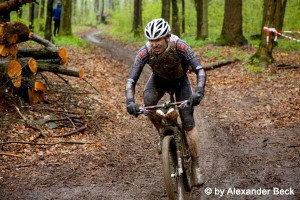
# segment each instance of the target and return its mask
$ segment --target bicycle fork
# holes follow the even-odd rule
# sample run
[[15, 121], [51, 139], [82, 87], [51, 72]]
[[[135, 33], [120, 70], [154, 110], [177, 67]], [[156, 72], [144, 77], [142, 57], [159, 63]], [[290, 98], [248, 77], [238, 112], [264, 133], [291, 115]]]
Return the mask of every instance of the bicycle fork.
[[183, 173], [183, 169], [182, 154], [181, 150], [179, 148], [180, 146], [180, 142], [178, 140], [178, 138], [175, 140], [177, 144], [176, 145], [177, 150], [176, 148], [177, 162], [177, 168], [175, 173], [170, 176], [172, 177], [180, 177]]

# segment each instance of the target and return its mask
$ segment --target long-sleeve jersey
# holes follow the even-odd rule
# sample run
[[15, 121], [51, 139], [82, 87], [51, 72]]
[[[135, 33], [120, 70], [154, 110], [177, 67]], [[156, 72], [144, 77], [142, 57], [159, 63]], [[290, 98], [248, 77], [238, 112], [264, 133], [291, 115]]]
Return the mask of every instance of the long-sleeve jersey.
[[135, 86], [140, 76], [145, 65], [149, 64], [154, 74], [155, 74], [167, 80], [175, 80], [185, 76], [188, 69], [194, 71], [197, 75], [197, 87], [205, 88], [205, 73], [197, 58], [195, 57], [194, 53], [189, 45], [175, 35], [171, 35], [169, 43], [167, 48], [162, 54], [156, 55], [152, 52], [151, 47], [149, 41], [142, 47], [140, 49], [137, 54], [134, 62], [132, 66], [126, 88], [126, 95], [127, 99], [134, 99]]

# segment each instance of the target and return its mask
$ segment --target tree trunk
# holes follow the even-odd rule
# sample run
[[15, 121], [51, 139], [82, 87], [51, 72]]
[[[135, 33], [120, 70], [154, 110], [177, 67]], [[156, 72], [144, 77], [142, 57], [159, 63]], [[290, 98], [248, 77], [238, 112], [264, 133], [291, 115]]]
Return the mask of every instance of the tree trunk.
[[202, 0], [203, 4], [203, 7], [202, 12], [203, 10], [202, 14], [203, 12], [202, 19], [201, 33], [201, 37], [204, 39], [206, 39], [208, 36], [208, 0]]
[[101, 7], [100, 15], [101, 21], [100, 19], [101, 23], [107, 24], [106, 23], [106, 17], [104, 13], [104, 10], [105, 4], [104, 0], [102, 0]]
[[247, 44], [247, 40], [246, 39], [243, 35], [242, 25], [243, 21], [242, 14], [242, 0], [226, 0], [225, 3], [225, 8], [223, 24], [221, 35], [217, 42], [220, 45], [241, 46]]
[[71, 36], [72, 34], [72, 25], [71, 27], [72, 21], [72, 0], [65, 0], [63, 1], [62, 2], [62, 11], [61, 16], [60, 31], [59, 35], [67, 36]]
[[53, 0], [47, 0], [46, 16], [45, 27], [45, 31], [44, 38], [49, 41], [51, 41], [52, 37], [52, 22], [53, 6]]
[[170, 0], [162, 0], [162, 12], [161, 16], [165, 21], [170, 22]]
[[285, 13], [287, 2], [287, 0], [282, 0], [282, 4], [281, 9], [278, 9], [276, 13], [276, 15], [278, 15], [277, 17], [281, 18], [280, 19], [278, 27], [278, 30], [281, 30], [279, 31], [283, 30], [283, 26]]
[[39, 15], [38, 19], [39, 17], [39, 27], [38, 27], [40, 32], [44, 32], [45, 30], [44, 22], [41, 20], [45, 18], [45, 13], [44, 15], [45, 11], [45, 5], [46, 1], [45, 0], [41, 0], [40, 3], [39, 8], [39, 12], [38, 17]]
[[134, 11], [133, 22], [133, 26], [132, 30], [134, 34], [134, 37], [140, 37], [142, 32], [142, 4], [142, 0], [134, 0]]
[[[275, 28], [276, 30], [280, 30], [280, 26], [282, 26], [283, 19], [285, 10], [286, 2], [286, 0], [265, 0], [264, 3], [264, 11], [262, 27]], [[256, 52], [252, 57], [251, 59], [255, 59], [256, 58], [265, 63], [270, 63], [274, 61], [272, 54], [273, 49], [275, 44], [274, 39], [275, 36], [271, 33], [268, 44], [266, 40], [267, 35], [265, 31], [264, 32], [262, 28], [261, 35], [261, 40], [260, 45]]]
[[29, 28], [33, 33], [34, 29], [34, 14], [35, 10], [34, 12], [35, 8], [35, 5], [34, 4], [30, 4], [29, 7], [29, 20], [28, 18], [29, 24]]
[[181, 19], [182, 23], [182, 33], [185, 33], [185, 0], [182, 0], [182, 16], [181, 14], [182, 21]]
[[196, 32], [196, 40], [203, 39], [201, 33], [202, 26], [203, 22], [203, 12], [202, 14], [203, 6], [203, 0], [195, 0], [196, 17], [197, 24], [196, 27], [197, 27]]
[[172, 0], [172, 33], [180, 37], [180, 27], [179, 18], [178, 9], [177, 0]]

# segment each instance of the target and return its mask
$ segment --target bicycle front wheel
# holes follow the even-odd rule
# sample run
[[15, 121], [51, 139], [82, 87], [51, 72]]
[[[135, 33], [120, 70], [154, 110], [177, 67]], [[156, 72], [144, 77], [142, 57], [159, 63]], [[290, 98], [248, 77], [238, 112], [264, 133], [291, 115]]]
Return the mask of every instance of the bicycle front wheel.
[[162, 157], [163, 173], [165, 188], [167, 193], [168, 199], [172, 200], [179, 199], [183, 199], [184, 197], [183, 177], [178, 174], [177, 158], [176, 149], [176, 145], [174, 137], [170, 136], [166, 136], [163, 140], [162, 145]]

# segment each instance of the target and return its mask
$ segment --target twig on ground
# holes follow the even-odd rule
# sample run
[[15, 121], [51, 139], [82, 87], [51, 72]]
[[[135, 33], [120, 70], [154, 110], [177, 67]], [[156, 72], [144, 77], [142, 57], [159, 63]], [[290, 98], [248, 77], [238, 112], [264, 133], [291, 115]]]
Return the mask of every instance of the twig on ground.
[[216, 68], [217, 68], [233, 63], [239, 61], [239, 59], [231, 59], [233, 60], [228, 60], [222, 61], [215, 63], [204, 65], [203, 68], [205, 71], [212, 70]]
[[55, 137], [64, 137], [69, 136], [78, 132], [85, 130], [87, 127], [86, 125], [83, 126], [73, 131], [60, 135], [52, 136]]
[[22, 144], [37, 145], [47, 145], [52, 146], [60, 144], [94, 144], [93, 142], [89, 142], [77, 141], [62, 141], [51, 143], [40, 143], [32, 142], [16, 141], [9, 141], [5, 142], [0, 142], [1, 145], [10, 144]]
[[59, 74], [55, 73], [55, 75], [59, 77], [61, 79], [67, 84], [69, 85], [69, 81]]
[[26, 126], [28, 126], [28, 127], [40, 132], [40, 135], [45, 136], [45, 134], [43, 134], [41, 129], [32, 125], [31, 124], [29, 120], [21, 113], [19, 108], [16, 106], [15, 107], [18, 113], [22, 118], [24, 121]]
[[0, 152], [0, 155], [10, 156], [15, 157], [22, 158], [22, 156], [10, 153]]
[[300, 65], [290, 64], [280, 63], [278, 64], [277, 65], [277, 69], [296, 69], [300, 68]]
[[84, 78], [81, 78], [86, 82], [96, 91], [97, 91], [98, 94], [100, 94], [99, 90], [96, 89], [98, 88], [96, 88]]

